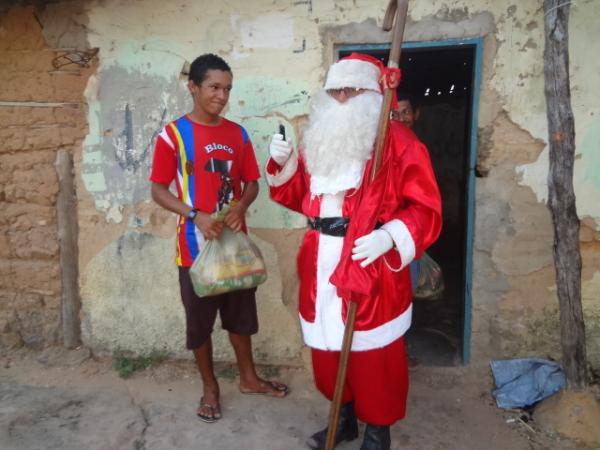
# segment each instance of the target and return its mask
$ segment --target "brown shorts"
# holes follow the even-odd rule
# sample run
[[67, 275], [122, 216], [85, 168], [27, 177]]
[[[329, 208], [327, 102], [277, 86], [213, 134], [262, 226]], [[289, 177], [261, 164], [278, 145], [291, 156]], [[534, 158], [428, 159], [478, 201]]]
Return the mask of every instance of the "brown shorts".
[[241, 290], [214, 296], [200, 298], [194, 292], [189, 272], [189, 267], [179, 267], [179, 278], [182, 301], [185, 309], [186, 321], [186, 348], [191, 349], [196, 349], [205, 343], [212, 333], [218, 310], [221, 320], [222, 328], [232, 333], [242, 335], [249, 335], [256, 334], [258, 330], [258, 322], [255, 295], [256, 288]]

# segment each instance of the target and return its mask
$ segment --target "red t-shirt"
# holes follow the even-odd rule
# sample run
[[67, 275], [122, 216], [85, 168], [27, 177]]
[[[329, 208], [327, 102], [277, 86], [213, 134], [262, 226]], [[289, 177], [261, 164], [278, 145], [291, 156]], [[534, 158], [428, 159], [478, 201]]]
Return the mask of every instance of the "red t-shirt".
[[[166, 125], [157, 138], [155, 148], [150, 181], [168, 186], [175, 180], [178, 196], [184, 203], [206, 213], [213, 213], [219, 211], [232, 200], [241, 198], [242, 190], [242, 183], [258, 180], [260, 175], [252, 144], [246, 131], [242, 126], [223, 118], [218, 126], [203, 125], [193, 121], [186, 115]], [[177, 265], [190, 267], [204, 242], [204, 237], [195, 224], [180, 215], [178, 222], [177, 237]]]

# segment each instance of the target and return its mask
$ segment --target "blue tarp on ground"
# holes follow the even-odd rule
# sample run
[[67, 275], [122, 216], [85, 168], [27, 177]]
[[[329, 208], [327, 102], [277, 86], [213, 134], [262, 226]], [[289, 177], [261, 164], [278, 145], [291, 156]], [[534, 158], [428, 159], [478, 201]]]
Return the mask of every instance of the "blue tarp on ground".
[[498, 407], [507, 409], [522, 408], [530, 406], [552, 395], [564, 387], [566, 383], [566, 378], [564, 372], [558, 363], [539, 358], [524, 358], [508, 360], [496, 360], [491, 362], [491, 367], [497, 389], [493, 393], [497, 403]]

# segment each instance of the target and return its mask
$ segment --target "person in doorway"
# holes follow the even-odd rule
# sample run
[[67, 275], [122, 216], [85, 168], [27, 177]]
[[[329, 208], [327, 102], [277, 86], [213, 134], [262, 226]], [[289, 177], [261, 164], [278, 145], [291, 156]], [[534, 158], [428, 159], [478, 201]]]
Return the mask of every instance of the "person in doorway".
[[[220, 115], [228, 102], [233, 78], [231, 69], [224, 60], [214, 54], [205, 54], [195, 59], [190, 66], [188, 87], [193, 100], [193, 111], [166, 125], [157, 138], [150, 177], [152, 198], [160, 206], [178, 215], [176, 257], [179, 273], [180, 290], [186, 318], [186, 346], [193, 352], [203, 383], [203, 393], [196, 413], [201, 420], [211, 423], [221, 418], [218, 383], [214, 373], [211, 334], [218, 311], [223, 326], [228, 332], [236, 357], [240, 375], [239, 390], [245, 394], [262, 394], [283, 398], [289, 389], [284, 384], [262, 379], [257, 375], [252, 355], [251, 336], [259, 331], [254, 288], [200, 299], [194, 293], [188, 270], [207, 239], [218, 239], [225, 225], [238, 232], [246, 232], [244, 217], [249, 205], [257, 198], [259, 172], [252, 144], [245, 129]], [[223, 222], [215, 220], [210, 214], [220, 211], [229, 207]], [[177, 196], [170, 192], [169, 187], [174, 180], [176, 184]]]
[[407, 93], [400, 91], [397, 95], [397, 107], [391, 111], [391, 119], [401, 122], [407, 127], [412, 130], [416, 121], [419, 119], [420, 111], [413, 98]]
[[[315, 385], [331, 401], [333, 396], [349, 299], [358, 302], [354, 335], [342, 400], [342, 408], [335, 441], [352, 440], [358, 436], [357, 418], [367, 424], [361, 450], [390, 450], [390, 425], [404, 417], [408, 387], [408, 370], [403, 336], [411, 322], [410, 262], [436, 240], [441, 228], [440, 196], [426, 148], [409, 129], [394, 121], [390, 121], [381, 168], [372, 183], [368, 182], [382, 101], [381, 80], [389, 81], [389, 74], [380, 61], [367, 55], [355, 53], [330, 66], [324, 87], [312, 99], [309, 121], [298, 156], [280, 134], [273, 135], [269, 148], [270, 156], [266, 169], [272, 199], [308, 217], [309, 226], [299, 251], [297, 262], [300, 280], [299, 311], [304, 340], [311, 349]], [[324, 449], [327, 432], [326, 428], [312, 435], [307, 445], [313, 449]]]

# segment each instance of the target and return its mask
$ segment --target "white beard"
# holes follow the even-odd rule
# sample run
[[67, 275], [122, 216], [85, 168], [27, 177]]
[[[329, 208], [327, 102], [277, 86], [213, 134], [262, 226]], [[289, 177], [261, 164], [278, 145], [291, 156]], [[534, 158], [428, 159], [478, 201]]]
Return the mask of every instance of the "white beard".
[[304, 133], [302, 153], [308, 170], [313, 180], [311, 190], [314, 194], [325, 193], [332, 194], [358, 186], [361, 180], [365, 163], [371, 156], [376, 136], [378, 123], [382, 102], [382, 94], [372, 91], [365, 91], [341, 104], [322, 89], [313, 97], [308, 125]]

